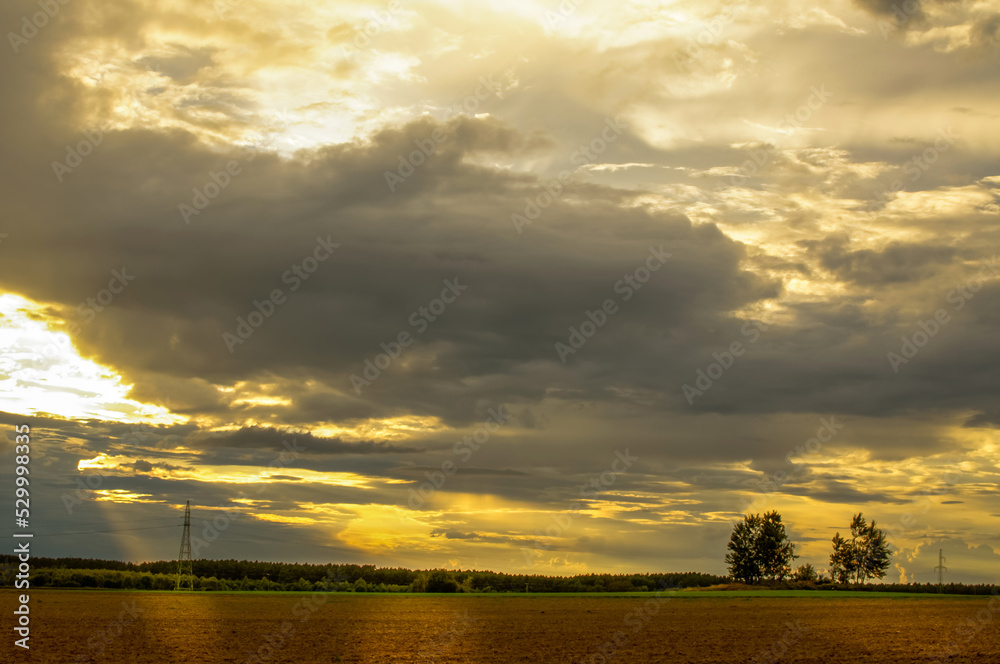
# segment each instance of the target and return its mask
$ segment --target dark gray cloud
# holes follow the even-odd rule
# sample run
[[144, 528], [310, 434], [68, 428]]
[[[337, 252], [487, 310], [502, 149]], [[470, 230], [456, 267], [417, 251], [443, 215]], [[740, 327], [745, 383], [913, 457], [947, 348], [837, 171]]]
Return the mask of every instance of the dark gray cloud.
[[869, 287], [888, 283], [921, 280], [934, 276], [940, 266], [949, 264], [957, 253], [954, 248], [946, 246], [932, 246], [892, 242], [879, 252], [869, 249], [851, 250], [849, 238], [845, 235], [831, 237], [819, 242], [804, 242], [803, 245], [816, 252], [823, 267], [834, 273], [841, 279]]
[[[537, 525], [532, 510], [560, 514], [579, 501], [588, 511], [551, 550], [632, 564], [713, 570], [741, 500], [776, 471], [793, 471], [768, 497], [792, 508], [807, 497], [846, 514], [869, 504], [890, 512], [915, 497], [895, 473], [870, 483], [863, 464], [907, 470], [912, 484], [937, 485], [912, 471], [925, 459], [982, 448], [978, 435], [996, 428], [995, 331], [1000, 323], [1000, 287], [990, 278], [957, 308], [955, 297], [1000, 242], [995, 214], [997, 163], [990, 134], [996, 16], [966, 15], [973, 50], [930, 40], [913, 45], [828, 24], [790, 27], [780, 12], [759, 31], [740, 23], [681, 70], [672, 57], [690, 44], [673, 34], [596, 50], [555, 35], [532, 46], [481, 111], [442, 119], [440, 111], [477, 76], [436, 77], [447, 54], [430, 55], [429, 30], [413, 37], [426, 51], [411, 73], [424, 87], [388, 81], [378, 100], [387, 110], [355, 137], [285, 155], [241, 149], [234, 137], [273, 111], [249, 82], [222, 68], [226, 50], [200, 38], [197, 45], [151, 43], [156, 20], [135, 5], [110, 7], [93, 23], [72, 5], [14, 57], [0, 59], [7, 100], [0, 114], [1, 194], [5, 203], [0, 283], [72, 323], [76, 350], [121, 374], [134, 400], [164, 405], [191, 423], [171, 426], [0, 414], [4, 426], [29, 421], [38, 440], [38, 475], [53, 530], [125, 514], [124, 507], [170, 522], [188, 498], [205, 518], [226, 508], [243, 513], [211, 555], [287, 557], [278, 543], [293, 542], [298, 559], [372, 561], [356, 530], [407, 505], [409, 492], [456, 455], [453, 447], [503, 405], [511, 420], [411, 516], [433, 542], [418, 554], [438, 564], [465, 542], [514, 567]], [[160, 70], [157, 84], [136, 94], [153, 119], [103, 127], [99, 145], [61, 178], [51, 166], [87, 136], [78, 118], [115, 115], [116, 91], [70, 71], [57, 56], [77, 31], [127, 49], [129, 71]], [[214, 30], [262, 47], [243, 62], [250, 73], [267, 61], [284, 66], [326, 58], [276, 25], [235, 16], [229, 21], [191, 20], [206, 37]], [[953, 319], [896, 373], [886, 357], [942, 307]], [[555, 350], [609, 298], [619, 309], [563, 363]], [[785, 457], [834, 415], [847, 424], [814, 457], [793, 467]], [[351, 382], [403, 331], [416, 340], [358, 394]], [[641, 460], [599, 495], [581, 501], [580, 490], [626, 449]], [[120, 557], [165, 557], [176, 548], [176, 532], [114, 544]], [[627, 126], [589, 168], [578, 168], [573, 155], [616, 116]], [[692, 405], [682, 394], [736, 341], [747, 348]], [[385, 175], [436, 134], [446, 139], [391, 192]], [[618, 285], [660, 247], [672, 256], [626, 299]], [[70, 513], [63, 503], [86, 479], [137, 501], [126, 507], [90, 494]], [[959, 139], [914, 180], [907, 170], [953, 124]], [[209, 205], [186, 220], [181, 211], [231, 162], [238, 164]], [[942, 9], [945, 22], [963, 18], [964, 3], [937, 3], [899, 27], [923, 31]], [[820, 86], [834, 95], [796, 128], [775, 129]], [[442, 293], [447, 279], [468, 287], [432, 321], [418, 313]], [[101, 310], [90, 304], [115, 272], [135, 277]], [[305, 278], [292, 272], [327, 242], [340, 245]], [[492, 523], [490, 504], [518, 505], [518, 522]], [[244, 340], [225, 340], [262, 307], [262, 323]], [[466, 20], [447, 14], [437, 27], [459, 40]], [[525, 214], [530, 201], [544, 209], [519, 233], [510, 215]], [[892, 17], [894, 2], [856, 2], [879, 18]], [[550, 203], [544, 189], [564, 168], [574, 171]], [[316, 516], [322, 525], [298, 528], [264, 520]], [[400, 548], [377, 553], [379, 563], [412, 565]], [[762, 149], [771, 156], [750, 174], [731, 175]], [[361, 74], [361, 62], [329, 66], [344, 81]], [[962, 496], [967, 506], [989, 494], [975, 485]], [[109, 551], [106, 544], [86, 538], [80, 553]], [[801, 542], [822, 541], [803, 516]], [[198, 471], [214, 468], [244, 477], [213, 479]], [[108, 467], [79, 468], [102, 455], [116, 460]], [[330, 99], [330, 114], [361, 98]], [[7, 7], [3, 24], [18, 24], [18, 9]], [[257, 306], [279, 288], [284, 303]], [[499, 30], [482, 44], [500, 45], [509, 35]], [[981, 486], [991, 486], [989, 468], [977, 468]], [[453, 514], [453, 499], [473, 506]], [[45, 384], [23, 377], [23, 389]]]
[[288, 453], [317, 455], [336, 454], [380, 454], [416, 452], [421, 450], [412, 447], [391, 445], [383, 442], [366, 441], [362, 442], [346, 442], [338, 438], [330, 438], [314, 435], [308, 432], [298, 432], [268, 427], [252, 426], [233, 431], [192, 434], [184, 441], [201, 449], [220, 447], [256, 449], [283, 450]]

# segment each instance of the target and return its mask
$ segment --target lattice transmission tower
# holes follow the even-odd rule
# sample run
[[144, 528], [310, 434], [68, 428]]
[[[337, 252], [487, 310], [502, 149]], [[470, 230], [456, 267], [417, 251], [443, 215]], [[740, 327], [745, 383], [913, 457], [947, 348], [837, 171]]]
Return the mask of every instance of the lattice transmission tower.
[[187, 501], [184, 517], [183, 531], [182, 535], [178, 560], [177, 577], [175, 590], [193, 590], [193, 565], [191, 557], [190, 512], [190, 501]]
[[939, 564], [933, 569], [938, 572], [938, 593], [942, 592], [943, 578], [943, 574], [948, 568], [944, 566], [945, 558], [943, 555], [943, 550], [939, 548]]

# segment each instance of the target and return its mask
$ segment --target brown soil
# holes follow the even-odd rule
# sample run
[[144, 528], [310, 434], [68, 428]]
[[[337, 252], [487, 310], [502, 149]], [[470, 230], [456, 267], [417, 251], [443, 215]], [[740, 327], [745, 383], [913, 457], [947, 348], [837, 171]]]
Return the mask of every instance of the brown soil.
[[[706, 594], [676, 598], [605, 597], [360, 595], [164, 593], [35, 590], [31, 592], [31, 653], [15, 647], [8, 627], [1, 661], [70, 664], [77, 662], [150, 663], [417, 663], [533, 663], [774, 662], [929, 662], [939, 655], [947, 662], [1000, 662], [1000, 605], [986, 597], [939, 599], [714, 598]], [[2, 592], [4, 607], [15, 606], [14, 593]]]

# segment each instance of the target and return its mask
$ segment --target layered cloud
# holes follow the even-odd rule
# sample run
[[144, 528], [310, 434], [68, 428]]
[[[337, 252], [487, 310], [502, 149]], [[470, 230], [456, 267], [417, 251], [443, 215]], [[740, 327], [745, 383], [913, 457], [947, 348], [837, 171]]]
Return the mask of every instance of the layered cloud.
[[[843, 2], [812, 8], [780, 2], [729, 7], [675, 3], [466, 5], [419, 2], [337, 7], [224, 2], [211, 4], [67, 6], [29, 38], [14, 39], [0, 66], [10, 91], [0, 129], [8, 175], [0, 183], [8, 211], [0, 244], [5, 352], [0, 398], [12, 440], [12, 423], [32, 423], [51, 536], [48, 552], [170, 559], [176, 545], [177, 510], [189, 498], [203, 518], [232, 521], [203, 555], [552, 571], [687, 569], [720, 572], [730, 521], [744, 510], [779, 509], [801, 545], [802, 561], [825, 566], [829, 539], [857, 510], [895, 529], [896, 576], [929, 581], [924, 552], [940, 543], [969, 553], [964, 579], [997, 581], [989, 554], [999, 546], [991, 491], [998, 478], [995, 345], [1000, 227], [994, 4], [922, 3], [900, 20], [891, 2]], [[16, 36], [22, 33], [27, 9], [10, 7], [1, 16]], [[130, 533], [126, 521], [143, 519], [167, 528]], [[115, 529], [114, 538], [56, 534]]]

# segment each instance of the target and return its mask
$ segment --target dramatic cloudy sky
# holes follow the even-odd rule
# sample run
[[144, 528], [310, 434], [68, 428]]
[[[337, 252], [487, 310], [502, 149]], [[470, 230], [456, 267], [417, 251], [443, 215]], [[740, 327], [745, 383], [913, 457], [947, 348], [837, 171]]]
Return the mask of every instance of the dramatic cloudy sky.
[[48, 19], [34, 2], [4, 3], [2, 75], [0, 301], [3, 501], [11, 502], [15, 424], [32, 426], [32, 524], [38, 553], [148, 560], [176, 557], [184, 501], [193, 503], [196, 557], [348, 562], [547, 573], [696, 570], [720, 573], [732, 521], [746, 511], [780, 510], [804, 562], [826, 568], [830, 538], [860, 510], [890, 530], [896, 553], [888, 580], [930, 581], [942, 548], [953, 580], [1000, 583], [1000, 369], [996, 343], [1000, 314], [1000, 1], [835, 0], [823, 3], [554, 0], [341, 2], [70, 0]]

